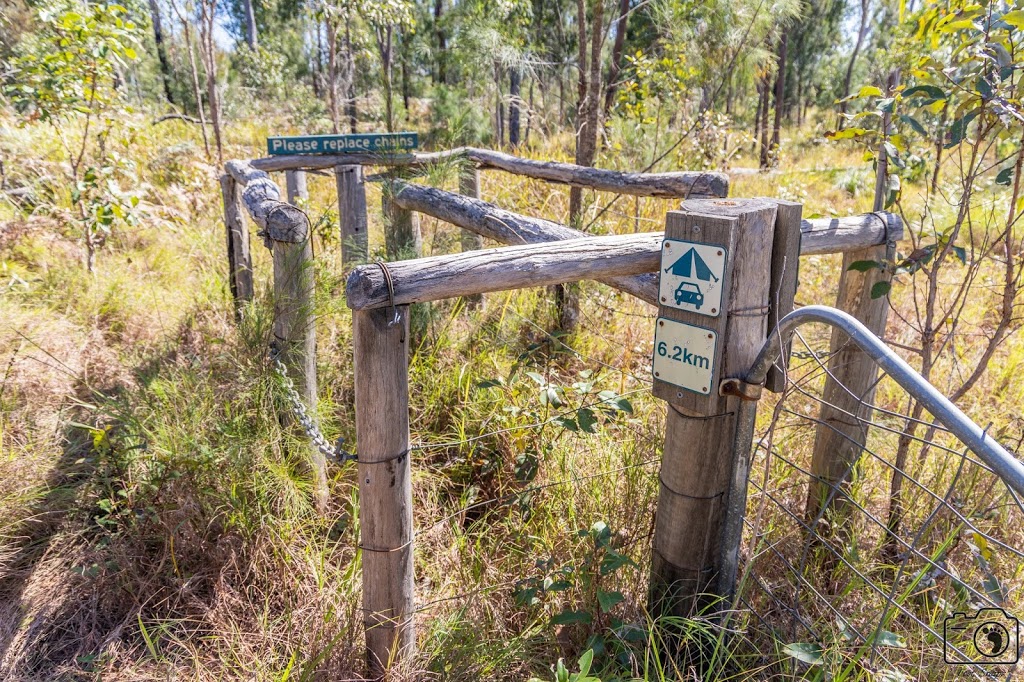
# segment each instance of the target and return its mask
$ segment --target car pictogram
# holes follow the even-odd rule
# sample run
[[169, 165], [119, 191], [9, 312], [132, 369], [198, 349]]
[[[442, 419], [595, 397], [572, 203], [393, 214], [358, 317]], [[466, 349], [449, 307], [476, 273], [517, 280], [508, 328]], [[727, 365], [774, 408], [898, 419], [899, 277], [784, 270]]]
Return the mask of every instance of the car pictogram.
[[695, 306], [698, 311], [701, 307], [704, 300], [704, 296], [700, 289], [696, 284], [689, 282], [682, 282], [675, 291], [675, 299], [676, 305], [687, 303]]

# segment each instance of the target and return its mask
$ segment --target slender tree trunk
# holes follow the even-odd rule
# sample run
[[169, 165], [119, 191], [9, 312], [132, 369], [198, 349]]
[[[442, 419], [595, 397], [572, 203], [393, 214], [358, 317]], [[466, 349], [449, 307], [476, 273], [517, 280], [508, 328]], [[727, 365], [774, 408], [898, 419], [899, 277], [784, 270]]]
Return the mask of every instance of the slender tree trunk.
[[196, 101], [197, 111], [200, 123], [206, 158], [211, 158], [211, 152], [207, 129], [205, 111], [202, 99], [202, 94], [191, 34], [191, 20], [186, 14], [180, 11], [175, 0], [171, 0], [171, 6], [183, 28], [190, 69], [193, 92]]
[[337, 52], [337, 28], [332, 21], [328, 20], [326, 24], [327, 41], [328, 89], [329, 110], [332, 123], [332, 131], [336, 134], [340, 132], [339, 119]]
[[323, 74], [324, 70], [323, 59], [323, 22], [314, 21], [315, 29], [315, 55], [313, 61], [314, 76], [312, 85], [313, 85], [314, 94], [318, 99], [323, 97]]
[[945, 144], [945, 139], [944, 134], [948, 117], [948, 106], [943, 108], [935, 140], [935, 161], [930, 186], [930, 196], [936, 195], [939, 179], [943, 152]]
[[770, 99], [770, 84], [769, 75], [767, 74], [763, 77], [762, 94], [762, 119], [760, 131], [760, 161], [759, 165], [762, 170], [766, 170], [769, 166], [768, 124]]
[[256, 50], [258, 46], [258, 39], [257, 28], [253, 4], [253, 0], [243, 0], [243, 7], [245, 15], [246, 27], [246, 35], [245, 33], [246, 43], [250, 50]]
[[[844, 99], [850, 95], [852, 77], [856, 61], [866, 36], [868, 28], [869, 6], [870, 0], [860, 0], [861, 10], [860, 24], [856, 42], [848, 64], [845, 76], [842, 97]], [[843, 129], [845, 125], [845, 121], [842, 115], [840, 115], [838, 123], [838, 129]], [[846, 113], [847, 107], [847, 102], [843, 101], [840, 105], [840, 114]]]
[[799, 69], [797, 75], [797, 84], [795, 101], [796, 115], [796, 124], [798, 128], [802, 126], [803, 122], [802, 117], [802, 106], [801, 106], [803, 94], [803, 74]]
[[216, 7], [216, 0], [208, 5], [204, 0], [202, 4], [202, 41], [204, 45], [207, 88], [207, 94], [214, 131], [218, 163], [223, 163], [223, 146], [219, 95], [217, 87], [216, 54], [215, 42], [213, 37]]
[[434, 26], [437, 45], [436, 72], [435, 83], [447, 84], [447, 46], [446, 35], [441, 25], [444, 8], [443, 7], [443, 0], [435, 0], [434, 7]]
[[410, 82], [408, 74], [409, 51], [408, 38], [408, 32], [404, 29], [400, 35], [400, 64], [402, 84], [402, 91], [403, 105], [405, 112], [405, 121], [409, 123], [411, 114], [410, 103], [411, 95]]
[[518, 67], [514, 66], [509, 71], [510, 98], [509, 109], [509, 143], [511, 147], [516, 148], [520, 145], [520, 128], [521, 100], [520, 96], [521, 88], [521, 73]]
[[[594, 1], [591, 26], [589, 63], [587, 55], [587, 29], [585, 0], [577, 0], [577, 13], [579, 25], [579, 60], [580, 64], [579, 101], [577, 109], [576, 140], [576, 165], [592, 166], [596, 153], [598, 134], [597, 126], [600, 109], [598, 105], [597, 94], [600, 88], [600, 57], [603, 34], [603, 0]], [[570, 189], [570, 223], [575, 226], [579, 221], [582, 210], [582, 191], [578, 186]]]
[[[601, 51], [604, 33], [603, 20], [603, 0], [595, 0], [592, 10], [589, 65], [586, 52], [587, 46], [586, 9], [585, 0], [577, 0], [577, 12], [580, 43], [579, 49], [580, 77], [579, 90], [580, 100], [577, 108], [576, 143], [576, 164], [583, 166], [592, 166], [596, 156], [601, 108]], [[556, 290], [560, 329], [566, 332], [573, 332], [578, 325], [579, 311], [579, 284], [560, 285]], [[582, 216], [582, 193], [580, 187], [572, 187], [570, 191], [570, 225], [579, 226]]]
[[779, 151], [782, 119], [785, 106], [785, 85], [787, 42], [787, 33], [783, 32], [780, 37], [778, 57], [778, 71], [776, 79], [774, 99], [774, 119], [772, 139], [772, 150], [776, 156], [776, 164]]
[[762, 112], [764, 105], [764, 82], [763, 78], [758, 78], [756, 83], [757, 103], [755, 114], [753, 137], [752, 153], [757, 153], [759, 149], [760, 134], [762, 119]]
[[356, 96], [355, 85], [355, 60], [351, 37], [351, 13], [346, 13], [345, 24], [345, 48], [346, 70], [346, 109], [349, 120], [350, 132], [355, 135], [358, 129]]
[[172, 75], [163, 34], [162, 22], [160, 10], [157, 0], [149, 0], [150, 9], [158, 60], [160, 65], [163, 87], [166, 99], [169, 104], [175, 105], [175, 102], [172, 90]]
[[394, 132], [395, 126], [393, 106], [393, 85], [392, 72], [393, 52], [392, 48], [393, 38], [393, 24], [382, 27], [377, 27], [375, 31], [381, 63], [383, 83], [384, 87], [386, 126], [388, 132]]
[[536, 79], [531, 77], [530, 82], [526, 127], [523, 144], [528, 146], [533, 117], [534, 107], [534, 87]]
[[606, 119], [613, 104], [618, 85], [618, 81], [621, 71], [621, 65], [630, 7], [630, 0], [619, 0], [619, 13], [615, 23], [616, 27], [615, 38], [613, 44], [607, 86], [605, 91], [604, 110]]

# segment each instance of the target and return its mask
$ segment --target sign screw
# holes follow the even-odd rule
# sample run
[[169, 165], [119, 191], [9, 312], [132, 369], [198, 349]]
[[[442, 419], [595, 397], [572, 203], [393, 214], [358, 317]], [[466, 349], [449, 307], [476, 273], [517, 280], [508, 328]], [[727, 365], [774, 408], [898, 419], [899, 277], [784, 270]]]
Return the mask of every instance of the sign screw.
[[664, 322], [659, 320], [658, 325], [662, 327], [664, 326]]
[[714, 334], [709, 333], [708, 336], [709, 340], [710, 339], [714, 338], [713, 335]]
[[723, 253], [721, 250], [718, 250], [716, 254], [720, 256], [724, 254]]
[[668, 301], [667, 300], [666, 297], [661, 297], [661, 301], [664, 302]]
[[660, 377], [660, 373], [659, 372], [655, 372], [655, 376], [658, 377]]
[[670, 249], [671, 247], [670, 243], [669, 242], [665, 242], [664, 244], [664, 248], [666, 249]]
[[712, 308], [711, 311], [711, 313], [716, 313], [717, 311], [717, 309], [716, 308]]

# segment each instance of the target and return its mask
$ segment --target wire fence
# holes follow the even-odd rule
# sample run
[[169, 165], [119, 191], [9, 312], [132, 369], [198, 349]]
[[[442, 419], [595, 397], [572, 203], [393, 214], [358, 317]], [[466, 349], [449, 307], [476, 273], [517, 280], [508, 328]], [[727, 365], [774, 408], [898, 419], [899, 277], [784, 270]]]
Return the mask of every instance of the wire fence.
[[[1024, 507], [1012, 489], [944, 426], [928, 419], [914, 419], [905, 392], [881, 371], [872, 403], [861, 401], [857, 412], [842, 411], [843, 422], [867, 428], [865, 444], [818, 417], [828, 402], [822, 397], [826, 378], [831, 377], [825, 353], [813, 349], [798, 332], [786, 390], [777, 400], [755, 446], [750, 475], [736, 618], [761, 656], [764, 670], [783, 675], [815, 675], [822, 679], [1018, 679], [1019, 617], [1022, 613], [1021, 581], [1024, 570]], [[861, 452], [838, 483], [814, 473], [814, 443], [822, 429], [835, 432]]]

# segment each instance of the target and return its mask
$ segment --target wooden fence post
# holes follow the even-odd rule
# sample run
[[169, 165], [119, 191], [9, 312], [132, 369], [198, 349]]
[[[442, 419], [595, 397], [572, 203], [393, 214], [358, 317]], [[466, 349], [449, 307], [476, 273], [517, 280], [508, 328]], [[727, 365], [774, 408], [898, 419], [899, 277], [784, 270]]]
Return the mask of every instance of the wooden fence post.
[[335, 167], [338, 201], [338, 208], [343, 269], [347, 270], [368, 260], [368, 227], [366, 194], [362, 165], [339, 165]]
[[299, 170], [290, 170], [285, 172], [288, 201], [294, 205], [300, 205], [308, 200], [307, 180], [305, 171]]
[[[733, 474], [746, 471], [743, 448], [736, 448], [737, 433], [752, 433], [755, 408], [741, 405], [735, 391], [726, 396], [722, 379], [744, 377], [767, 337], [767, 315], [772, 302], [769, 290], [772, 249], [777, 209], [773, 200], [691, 200], [683, 202], [681, 211], [667, 214], [665, 256], [674, 245], [682, 258], [693, 243], [722, 247], [725, 253], [722, 271], [704, 278], [703, 306], [694, 311], [673, 306], [663, 273], [656, 341], [654, 395], [669, 402], [653, 546], [650, 604], [655, 615], [690, 615], [712, 602], [717, 586], [730, 583], [723, 574], [733, 550], [724, 546], [730, 490], [737, 488]], [[666, 379], [673, 366], [668, 360], [711, 369], [691, 390]], [[712, 285], [722, 287], [720, 304], [706, 301]], [[666, 334], [674, 327], [672, 334], [697, 334], [693, 343]]]
[[[283, 232], [267, 229], [267, 236], [270, 240], [273, 260], [274, 280], [274, 343], [305, 406], [309, 417], [316, 423], [317, 392], [315, 324], [313, 310], [315, 291], [312, 246], [312, 237], [307, 221], [301, 228]], [[309, 447], [310, 469], [314, 478], [314, 499], [317, 511], [325, 512], [328, 501], [328, 491], [325, 456], [310, 442]], [[293, 205], [306, 197], [305, 174], [300, 171], [288, 171], [286, 175], [288, 199]]]
[[[837, 509], [845, 503], [831, 492], [836, 484], [849, 485], [851, 472], [862, 452], [868, 438], [868, 429], [865, 420], [870, 409], [865, 405], [874, 401], [878, 372], [877, 364], [855, 345], [849, 344], [847, 335], [838, 330], [833, 330], [830, 343], [828, 366], [829, 371], [822, 394], [823, 403], [816, 433], [811, 465], [811, 477], [805, 511], [806, 518], [812, 523], [824, 513], [823, 505]], [[891, 281], [891, 269], [874, 267], [863, 271], [850, 269], [858, 261], [892, 262], [895, 251], [895, 240], [890, 237], [885, 244], [844, 253], [836, 307], [854, 316], [879, 338], [884, 338], [889, 307], [887, 294], [873, 298], [875, 288]], [[873, 212], [883, 211], [888, 188], [887, 159], [884, 144], [879, 144]], [[898, 80], [898, 71], [890, 74], [888, 89], [892, 94]], [[883, 114], [883, 129], [888, 129], [890, 113]], [[888, 225], [888, 219], [878, 215], [879, 220]]]
[[[480, 172], [477, 166], [471, 165], [461, 170], [459, 178], [459, 193], [473, 199], [480, 199]], [[464, 252], [469, 251], [480, 250], [484, 248], [483, 238], [480, 234], [463, 228], [460, 237], [461, 250]], [[484, 299], [483, 295], [464, 297], [468, 307], [474, 308], [482, 305]]]
[[[360, 497], [360, 521], [363, 586], [363, 607], [370, 677], [381, 678], [388, 667], [413, 653], [415, 647], [413, 561], [413, 530], [409, 422], [408, 353], [408, 305], [353, 312], [356, 428]], [[393, 324], [396, 312], [401, 320]]]
[[385, 222], [385, 241], [387, 257], [389, 261], [403, 260], [422, 257], [422, 239], [419, 214], [395, 205], [392, 195], [392, 185], [383, 187], [382, 198], [382, 210]]
[[240, 314], [241, 304], [252, 300], [254, 291], [248, 229], [244, 216], [245, 212], [237, 182], [231, 175], [225, 174], [220, 177], [225, 218], [227, 253], [229, 270], [228, 275], [229, 286], [234, 299], [237, 318]]

